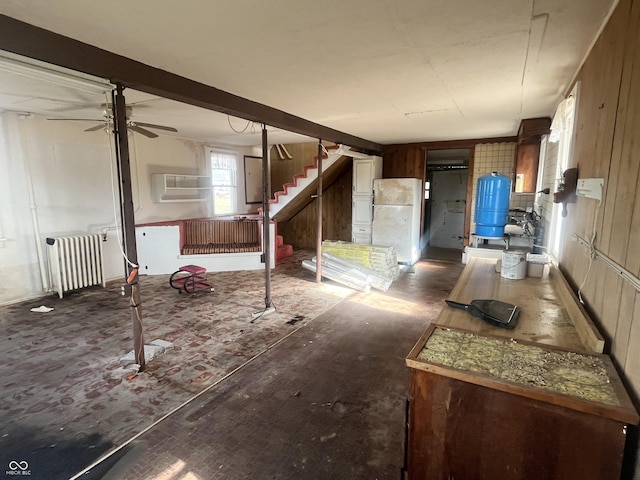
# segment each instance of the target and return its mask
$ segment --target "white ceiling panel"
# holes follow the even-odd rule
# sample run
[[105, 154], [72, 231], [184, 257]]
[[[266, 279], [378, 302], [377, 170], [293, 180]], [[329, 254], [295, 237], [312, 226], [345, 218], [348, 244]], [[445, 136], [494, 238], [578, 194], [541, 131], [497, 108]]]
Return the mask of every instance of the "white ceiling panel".
[[[238, 0], [231, 2], [152, 0], [93, 2], [74, 0], [4, 0], [0, 5], [0, 13], [30, 23], [330, 127], [382, 144], [515, 135], [521, 119], [551, 115], [614, 5], [616, 0], [339, 0], [316, 2], [293, 0]], [[134, 105], [134, 115], [140, 121], [178, 127], [180, 136], [245, 145], [260, 143], [260, 133], [234, 134], [226, 116], [127, 91], [127, 100]], [[10, 76], [0, 70], [0, 109], [32, 111], [37, 114], [63, 116], [100, 115], [101, 95]], [[286, 142], [286, 131], [278, 135]], [[305, 139], [296, 134], [290, 139]]]

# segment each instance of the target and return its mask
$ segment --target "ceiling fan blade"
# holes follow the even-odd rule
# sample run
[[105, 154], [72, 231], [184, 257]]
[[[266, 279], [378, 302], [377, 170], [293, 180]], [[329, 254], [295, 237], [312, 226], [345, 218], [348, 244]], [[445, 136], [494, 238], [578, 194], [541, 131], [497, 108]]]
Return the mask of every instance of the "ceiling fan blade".
[[102, 124], [94, 126], [84, 130], [85, 132], [89, 132], [96, 131], [103, 129], [107, 126], [107, 124], [103, 122]]
[[158, 137], [158, 135], [152, 132], [142, 128], [136, 125], [131, 125], [128, 127], [130, 131], [131, 130], [149, 138], [154, 138]]
[[100, 122], [104, 122], [104, 120], [102, 119], [94, 119], [74, 118], [47, 118], [47, 120], [56, 121], [83, 121]]
[[132, 122], [137, 126], [152, 128], [167, 131], [174, 132], [178, 132], [178, 130], [172, 127], [165, 126], [153, 124], [138, 122]]

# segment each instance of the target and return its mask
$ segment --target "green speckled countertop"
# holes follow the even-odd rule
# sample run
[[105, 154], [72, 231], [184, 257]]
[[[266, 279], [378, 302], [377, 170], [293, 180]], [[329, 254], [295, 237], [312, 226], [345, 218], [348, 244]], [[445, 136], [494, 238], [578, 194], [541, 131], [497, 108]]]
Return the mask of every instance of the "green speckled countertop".
[[612, 406], [619, 406], [620, 404], [611, 383], [607, 369], [602, 359], [598, 356], [549, 349], [542, 345], [532, 345], [522, 344], [515, 341], [477, 335], [472, 333], [436, 327], [417, 357], [420, 360], [466, 372], [477, 373], [493, 378], [528, 387], [534, 387]]

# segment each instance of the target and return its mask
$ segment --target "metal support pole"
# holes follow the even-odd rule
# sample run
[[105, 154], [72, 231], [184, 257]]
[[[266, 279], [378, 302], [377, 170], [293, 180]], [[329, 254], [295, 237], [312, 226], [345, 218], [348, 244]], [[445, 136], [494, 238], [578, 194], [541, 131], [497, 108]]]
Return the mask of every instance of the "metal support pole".
[[139, 371], [144, 371], [145, 367], [144, 340], [143, 335], [143, 324], [141, 310], [141, 299], [138, 278], [138, 265], [132, 188], [130, 160], [127, 129], [126, 104], [122, 84], [117, 84], [116, 92], [112, 96], [112, 105], [114, 121], [115, 147], [116, 156], [118, 163], [118, 173], [121, 207], [121, 217], [123, 233], [123, 247], [127, 260], [125, 264], [127, 275], [127, 284], [130, 291], [130, 310], [133, 334], [133, 347], [135, 363], [139, 365]]
[[323, 224], [323, 218], [322, 193], [323, 189], [322, 174], [322, 164], [323, 156], [322, 141], [320, 138], [318, 141], [317, 163], [318, 169], [317, 196], [317, 222], [316, 255], [317, 262], [316, 263], [316, 282], [320, 284], [322, 277], [322, 240], [323, 232], [322, 228]]
[[267, 132], [266, 125], [262, 124], [262, 191], [263, 197], [262, 201], [263, 215], [263, 254], [265, 265], [265, 309], [271, 308], [272, 304], [270, 296], [271, 290], [270, 273], [271, 251], [269, 202], [270, 194], [270, 169], [268, 155]]

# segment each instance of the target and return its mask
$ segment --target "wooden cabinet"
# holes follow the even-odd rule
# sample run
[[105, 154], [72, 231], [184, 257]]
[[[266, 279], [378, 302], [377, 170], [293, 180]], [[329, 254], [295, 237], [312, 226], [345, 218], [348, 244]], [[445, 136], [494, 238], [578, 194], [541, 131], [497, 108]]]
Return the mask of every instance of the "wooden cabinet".
[[373, 193], [373, 180], [381, 178], [382, 174], [382, 157], [373, 156], [368, 158], [359, 158], [353, 160], [353, 196], [371, 196]]
[[537, 181], [541, 138], [543, 134], [548, 134], [550, 130], [551, 118], [543, 117], [545, 118], [538, 118], [522, 120], [518, 132], [518, 142], [515, 162], [515, 169], [514, 190], [517, 193], [535, 193]]
[[626, 421], [613, 419], [599, 414], [588, 413], [523, 396], [420, 370], [413, 370], [411, 383], [410, 430], [408, 465], [410, 480], [447, 480], [451, 479], [518, 480], [543, 479], [610, 480], [619, 479], [626, 436]]
[[434, 324], [430, 326], [407, 357], [411, 373], [407, 467], [409, 480], [487, 479], [516, 480], [543, 479], [609, 480], [619, 478], [626, 439], [627, 425], [638, 423], [638, 416], [608, 356], [602, 354], [601, 337], [584, 312], [575, 305], [559, 271], [554, 268], [543, 279], [508, 280], [495, 273], [495, 259], [472, 259], [449, 296], [452, 300], [468, 304], [472, 298], [492, 298], [520, 305], [521, 311], [517, 326], [512, 331], [490, 326], [461, 310], [445, 307]]
[[352, 196], [352, 222], [354, 225], [367, 226], [371, 226], [373, 214], [372, 213], [372, 204], [370, 196]]
[[181, 202], [206, 201], [210, 195], [211, 187], [211, 177], [205, 176], [192, 175], [170, 174], [165, 173], [161, 174], [152, 174], [152, 193], [154, 202], [160, 203], [171, 202]]
[[525, 145], [518, 145], [516, 156], [514, 193], [535, 193], [536, 189], [538, 172], [540, 148], [540, 144], [527, 144]]
[[358, 158], [353, 160], [352, 208], [352, 243], [371, 244], [371, 228], [373, 216], [373, 181], [382, 177], [382, 158], [377, 156], [372, 156], [365, 158]]

